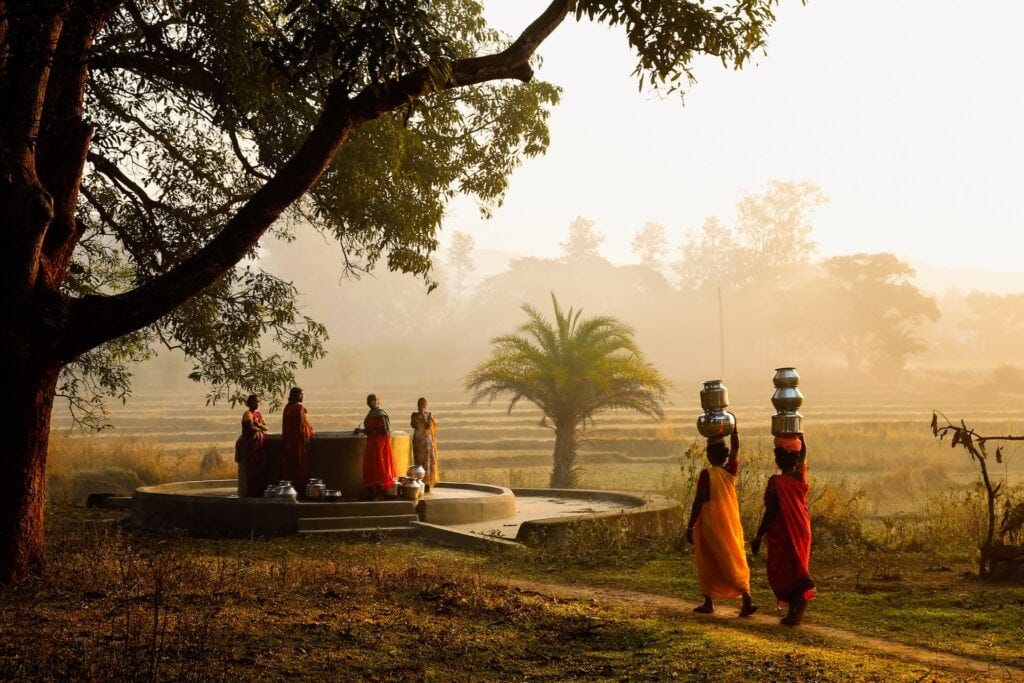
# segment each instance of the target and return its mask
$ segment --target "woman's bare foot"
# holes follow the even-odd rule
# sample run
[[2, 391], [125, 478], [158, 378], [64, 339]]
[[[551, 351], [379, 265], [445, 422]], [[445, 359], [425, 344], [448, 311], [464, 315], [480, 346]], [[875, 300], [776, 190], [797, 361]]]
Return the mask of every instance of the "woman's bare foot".
[[705, 600], [703, 604], [693, 609], [693, 612], [701, 614], [710, 614], [714, 613], [714, 608], [712, 599], [708, 596], [704, 596]]
[[807, 605], [806, 601], [794, 602], [790, 603], [787, 615], [779, 622], [783, 625], [792, 626], [797, 626], [801, 624], [803, 615]]
[[742, 596], [743, 601], [741, 609], [739, 613], [739, 617], [749, 617], [757, 611], [757, 606], [752, 603], [752, 598], [748, 593]]

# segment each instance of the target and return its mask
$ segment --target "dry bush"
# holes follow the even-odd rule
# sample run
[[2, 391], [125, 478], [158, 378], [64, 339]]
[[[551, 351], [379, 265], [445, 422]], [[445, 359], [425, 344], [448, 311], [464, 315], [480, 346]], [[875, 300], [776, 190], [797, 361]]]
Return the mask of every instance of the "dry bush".
[[840, 550], [864, 546], [863, 511], [864, 491], [852, 485], [846, 477], [823, 477], [812, 480], [808, 504], [812, 525], [814, 547], [818, 550]]
[[169, 455], [160, 445], [131, 438], [77, 438], [55, 434], [51, 435], [47, 466], [47, 494], [51, 501], [69, 504], [82, 504], [90, 493], [114, 493], [120, 495], [130, 495], [137, 487], [182, 480], [211, 479], [230, 479], [237, 475], [237, 467], [232, 458], [223, 458], [216, 447], [209, 447], [202, 452], [180, 451]]

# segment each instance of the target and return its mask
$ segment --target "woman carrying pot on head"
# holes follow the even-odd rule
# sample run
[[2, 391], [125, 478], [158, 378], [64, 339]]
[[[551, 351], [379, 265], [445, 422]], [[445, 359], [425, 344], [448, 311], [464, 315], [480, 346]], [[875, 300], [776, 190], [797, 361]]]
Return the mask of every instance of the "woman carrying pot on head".
[[363, 482], [369, 497], [375, 500], [382, 498], [395, 484], [396, 472], [391, 441], [391, 430], [389, 416], [380, 406], [379, 398], [374, 394], [368, 394], [366, 401], [369, 410], [364, 419], [362, 428], [355, 428], [354, 433], [364, 433], [367, 438], [363, 461]]
[[414, 464], [424, 467], [425, 473], [423, 480], [425, 487], [425, 492], [429, 492], [431, 487], [439, 481], [439, 473], [437, 449], [437, 422], [429, 408], [428, 400], [422, 397], [417, 400], [418, 411], [411, 414], [410, 425], [414, 430], [412, 441]]
[[803, 434], [793, 436], [777, 436], [774, 443], [775, 460], [780, 472], [769, 477], [764, 496], [765, 511], [757, 532], [751, 543], [751, 551], [757, 555], [763, 538], [767, 539], [767, 574], [770, 586], [779, 602], [788, 604], [788, 613], [780, 622], [785, 625], [795, 626], [801, 623], [807, 604], [815, 595], [815, 583], [809, 572], [811, 544], [811, 526], [807, 503], [809, 487], [806, 481], [806, 446]]
[[239, 495], [245, 497], [261, 497], [267, 478], [267, 462], [264, 447], [266, 434], [268, 430], [265, 420], [259, 410], [259, 396], [252, 394], [246, 398], [247, 409], [243, 414], [241, 424], [241, 433], [236, 441], [235, 452], [235, 460], [239, 465]]
[[741, 598], [743, 602], [738, 616], [747, 617], [757, 611], [750, 594], [749, 569], [746, 556], [736, 488], [736, 481], [739, 465], [739, 449], [738, 426], [731, 433], [729, 448], [721, 436], [708, 439], [706, 454], [709, 466], [700, 472], [686, 533], [686, 541], [693, 544], [698, 583], [705, 602], [693, 611], [704, 614], [714, 613], [714, 598]]

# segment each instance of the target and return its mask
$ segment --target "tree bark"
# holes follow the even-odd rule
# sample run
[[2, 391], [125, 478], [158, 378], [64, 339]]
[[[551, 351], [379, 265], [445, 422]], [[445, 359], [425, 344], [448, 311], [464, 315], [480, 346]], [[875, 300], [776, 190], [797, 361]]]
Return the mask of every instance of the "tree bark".
[[550, 480], [550, 488], [575, 488], [577, 484], [575, 466], [576, 455], [578, 446], [576, 430], [576, 424], [559, 424], [555, 427], [555, 446], [553, 456], [553, 468]]
[[43, 517], [45, 494], [45, 471], [52, 404], [60, 367], [55, 365], [43, 366], [20, 363], [14, 370], [13, 383], [5, 390], [12, 398], [11, 411], [5, 415], [5, 437], [0, 443], [0, 583], [15, 583], [42, 574], [44, 567], [44, 540]]

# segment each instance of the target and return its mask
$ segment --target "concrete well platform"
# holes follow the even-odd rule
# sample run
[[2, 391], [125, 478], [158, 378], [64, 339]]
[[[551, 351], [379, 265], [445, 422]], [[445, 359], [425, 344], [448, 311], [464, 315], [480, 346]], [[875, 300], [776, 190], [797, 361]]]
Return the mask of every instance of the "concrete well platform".
[[426, 540], [470, 548], [488, 545], [546, 545], [562, 543], [571, 538], [573, 530], [592, 525], [626, 525], [645, 534], [663, 534], [682, 519], [683, 509], [677, 500], [621, 492], [588, 490], [518, 489], [471, 483], [441, 482], [420, 500], [310, 502], [271, 498], [238, 498], [236, 479], [173, 483], [137, 488], [129, 506], [132, 522], [150, 530], [178, 529], [199, 537], [265, 537], [295, 534], [357, 535], [372, 531], [397, 536], [417, 536]]
[[381, 529], [408, 526], [410, 522], [423, 520], [433, 524], [476, 523], [512, 516], [515, 512], [514, 494], [508, 489], [496, 486], [441, 482], [417, 502], [402, 500], [318, 502], [271, 498], [238, 498], [236, 480], [214, 480], [210, 481], [180, 482], [138, 488], [132, 497], [130, 512], [133, 523], [151, 530], [180, 529], [197, 536], [253, 537], [286, 535], [302, 532], [340, 531], [346, 529]]

